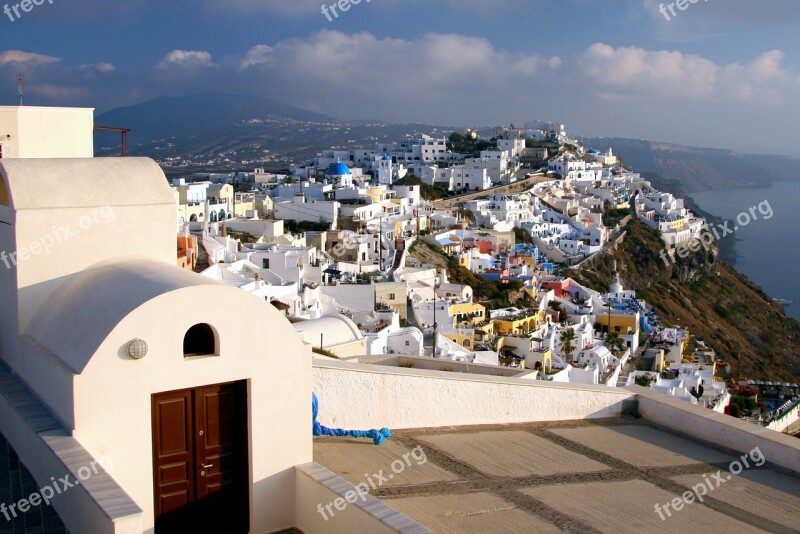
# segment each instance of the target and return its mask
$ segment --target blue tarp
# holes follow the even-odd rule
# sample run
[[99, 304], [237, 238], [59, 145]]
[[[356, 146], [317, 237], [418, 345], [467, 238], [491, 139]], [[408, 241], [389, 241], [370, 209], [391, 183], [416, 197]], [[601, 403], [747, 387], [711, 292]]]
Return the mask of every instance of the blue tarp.
[[379, 430], [373, 429], [365, 431], [353, 430], [335, 429], [323, 426], [317, 420], [319, 406], [316, 394], [312, 392], [312, 430], [314, 436], [333, 436], [363, 438], [371, 438], [376, 445], [382, 445], [386, 438], [391, 437], [391, 432], [386, 427]]

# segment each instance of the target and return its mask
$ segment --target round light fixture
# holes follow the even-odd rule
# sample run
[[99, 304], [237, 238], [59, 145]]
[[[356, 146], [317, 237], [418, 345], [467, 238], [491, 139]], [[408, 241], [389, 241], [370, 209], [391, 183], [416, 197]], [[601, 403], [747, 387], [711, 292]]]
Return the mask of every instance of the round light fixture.
[[127, 351], [130, 357], [136, 360], [142, 359], [147, 354], [148, 350], [148, 345], [144, 340], [136, 338], [129, 342], [127, 347]]

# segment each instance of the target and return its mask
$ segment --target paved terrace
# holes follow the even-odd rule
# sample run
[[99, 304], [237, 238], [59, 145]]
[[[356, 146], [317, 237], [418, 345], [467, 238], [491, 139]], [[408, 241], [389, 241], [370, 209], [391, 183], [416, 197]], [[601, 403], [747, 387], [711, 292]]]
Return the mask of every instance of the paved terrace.
[[[749, 456], [750, 467], [734, 477], [728, 467], [743, 454], [706, 444], [644, 419], [620, 418], [482, 426], [468, 426], [398, 431], [380, 448], [365, 440], [317, 438], [314, 443], [314, 460], [353, 484], [376, 481], [377, 488], [369, 492], [387, 505], [434, 532], [640, 532], [800, 532], [797, 514], [800, 509], [800, 477], [767, 462], [759, 468]], [[702, 504], [694, 503], [661, 518], [654, 508], [657, 503], [663, 507], [697, 484], [719, 484], [712, 475], [720, 471], [724, 482], [709, 491]], [[425, 454], [410, 455], [419, 446]], [[380, 484], [379, 472], [389, 479]]]

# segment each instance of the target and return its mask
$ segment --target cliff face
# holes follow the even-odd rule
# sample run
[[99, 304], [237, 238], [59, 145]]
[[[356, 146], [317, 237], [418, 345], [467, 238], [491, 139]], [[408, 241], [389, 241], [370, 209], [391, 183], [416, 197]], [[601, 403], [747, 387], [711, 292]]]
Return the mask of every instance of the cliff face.
[[685, 258], [675, 257], [675, 262], [660, 252], [666, 248], [659, 234], [635, 220], [629, 228], [625, 240], [613, 253], [602, 256], [580, 271], [572, 270], [566, 274], [597, 291], [606, 291], [612, 279], [615, 259], [624, 287], [637, 291], [639, 297], [645, 299], [668, 323], [688, 327], [693, 335], [704, 341], [743, 378], [796, 382], [800, 372], [800, 323], [784, 314], [783, 309], [751, 281], [718, 259], [715, 246], [706, 251], [702, 248]]
[[723, 189], [733, 187], [764, 186], [775, 180], [800, 179], [800, 161], [782, 156], [766, 156], [742, 154], [729, 150], [693, 147], [642, 140], [615, 138], [583, 138], [585, 145], [604, 151], [612, 148], [626, 166], [639, 172], [656, 174], [677, 180], [687, 192]]

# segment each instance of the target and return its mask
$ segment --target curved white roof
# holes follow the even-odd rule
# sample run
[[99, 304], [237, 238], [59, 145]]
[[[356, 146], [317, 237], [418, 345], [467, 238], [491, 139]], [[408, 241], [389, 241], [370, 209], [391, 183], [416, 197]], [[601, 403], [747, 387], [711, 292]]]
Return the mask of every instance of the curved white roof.
[[108, 158], [36, 159], [0, 159], [0, 181], [5, 182], [10, 206], [16, 210], [66, 208], [84, 209], [94, 206], [126, 206], [174, 204], [174, 197], [163, 172], [154, 161], [148, 158]]
[[[221, 283], [165, 263], [144, 259], [128, 259], [105, 261], [76, 274], [52, 295], [26, 334], [75, 372], [81, 372], [105, 339], [125, 317], [150, 300], [179, 289], [202, 286], [226, 286]], [[241, 296], [250, 298], [245, 292]]]
[[293, 324], [296, 331], [304, 336], [305, 341], [313, 345], [318, 346], [320, 341], [320, 335], [322, 335], [323, 347], [330, 347], [352, 342], [364, 338], [357, 326], [352, 320], [345, 316], [340, 314], [325, 316], [318, 319], [299, 322]]

